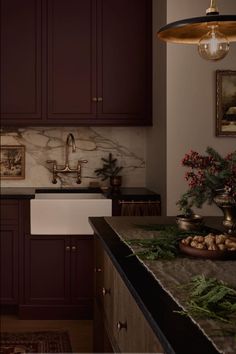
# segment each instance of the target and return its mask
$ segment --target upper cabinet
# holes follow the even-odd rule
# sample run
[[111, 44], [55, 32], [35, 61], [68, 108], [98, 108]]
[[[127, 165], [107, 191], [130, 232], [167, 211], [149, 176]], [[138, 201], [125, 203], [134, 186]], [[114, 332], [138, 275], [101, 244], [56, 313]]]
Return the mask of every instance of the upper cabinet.
[[55, 123], [61, 121], [66, 123], [67, 120], [76, 123], [88, 123], [96, 118], [96, 103], [93, 99], [96, 95], [96, 5], [94, 0], [48, 0], [48, 99], [47, 116], [48, 120]]
[[41, 23], [41, 0], [1, 0], [1, 89], [1, 117], [4, 123], [12, 123], [19, 124], [28, 122], [31, 124], [41, 118], [42, 114], [41, 98], [42, 90], [41, 62], [42, 56], [41, 36], [42, 32]]
[[152, 0], [122, 0], [118, 2], [114, 0], [21, 0], [1, 0], [2, 31], [1, 38], [1, 116], [3, 125], [55, 125], [59, 126], [70, 125], [151, 125], [152, 117]]

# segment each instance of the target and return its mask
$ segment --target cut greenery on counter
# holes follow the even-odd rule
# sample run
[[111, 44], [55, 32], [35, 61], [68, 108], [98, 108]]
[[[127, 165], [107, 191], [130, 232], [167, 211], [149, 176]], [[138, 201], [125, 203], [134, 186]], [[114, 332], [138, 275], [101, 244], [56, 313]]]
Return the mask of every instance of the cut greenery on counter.
[[[148, 225], [136, 225], [134, 226], [142, 229], [146, 231], [158, 231], [158, 235], [156, 237], [152, 238], [139, 239], [127, 240], [128, 245], [134, 245], [138, 246], [143, 249], [133, 254], [134, 255], [138, 255], [140, 258], [148, 260], [167, 259], [172, 259], [176, 257], [179, 253], [179, 249], [178, 245], [181, 240], [189, 235], [193, 236], [195, 235], [199, 235], [199, 231], [183, 231], [179, 230], [177, 226], [173, 225], [165, 225], [152, 224]], [[201, 230], [201, 235], [207, 235], [209, 232], [209, 230]]]
[[198, 275], [200, 276], [193, 277], [191, 281], [187, 285], [183, 286], [189, 294], [189, 300], [186, 311], [175, 311], [183, 315], [187, 315], [194, 316], [200, 318], [209, 318], [221, 321], [227, 323], [231, 324], [236, 325], [236, 290], [230, 287], [225, 283], [214, 278], [207, 278], [202, 275]]

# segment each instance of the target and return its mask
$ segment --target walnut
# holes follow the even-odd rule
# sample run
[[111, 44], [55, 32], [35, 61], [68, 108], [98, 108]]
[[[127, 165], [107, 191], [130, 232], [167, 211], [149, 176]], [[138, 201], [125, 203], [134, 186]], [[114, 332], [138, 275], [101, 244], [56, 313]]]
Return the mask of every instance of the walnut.
[[213, 244], [208, 246], [208, 250], [214, 251], [218, 250], [218, 249], [217, 245]]
[[195, 247], [198, 249], [206, 249], [206, 246], [202, 243], [197, 243], [199, 244]]
[[194, 236], [193, 240], [201, 243], [204, 242], [204, 237], [202, 236]]
[[197, 248], [198, 244], [198, 242], [196, 241], [192, 241], [190, 245], [192, 246], [190, 247]]
[[218, 244], [218, 246], [219, 250], [223, 251], [227, 249], [226, 245], [222, 244]]
[[227, 238], [226, 236], [221, 234], [222, 235], [217, 235], [215, 236], [215, 240], [216, 244], [224, 244]]

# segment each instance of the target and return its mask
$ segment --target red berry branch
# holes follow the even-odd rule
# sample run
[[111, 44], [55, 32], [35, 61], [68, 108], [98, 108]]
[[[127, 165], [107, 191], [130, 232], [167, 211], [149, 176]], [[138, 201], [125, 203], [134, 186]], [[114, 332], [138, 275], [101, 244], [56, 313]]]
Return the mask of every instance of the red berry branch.
[[217, 151], [210, 147], [206, 149], [206, 155], [201, 155], [197, 152], [192, 150], [184, 156], [181, 162], [183, 166], [187, 167], [188, 169], [185, 173], [185, 179], [187, 182], [189, 189], [181, 197], [177, 204], [184, 215], [192, 214], [192, 207], [196, 207], [200, 208], [206, 202], [210, 205], [218, 190], [226, 190], [231, 193], [234, 198], [236, 198], [236, 150], [233, 152], [228, 154], [223, 158]]

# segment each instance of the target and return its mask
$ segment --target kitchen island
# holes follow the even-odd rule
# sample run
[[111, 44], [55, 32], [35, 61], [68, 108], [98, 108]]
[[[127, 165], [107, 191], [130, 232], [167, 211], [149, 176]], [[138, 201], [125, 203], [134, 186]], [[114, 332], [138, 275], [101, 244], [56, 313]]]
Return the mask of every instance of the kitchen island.
[[[235, 277], [236, 261], [215, 261], [195, 259], [183, 256], [172, 260], [145, 261], [145, 265], [139, 257], [126, 257], [133, 253], [127, 242], [128, 239], [150, 238], [154, 236], [155, 232], [145, 231], [138, 225], [163, 224], [169, 224], [174, 223], [174, 218], [152, 217], [112, 217], [108, 218], [90, 218], [91, 224], [102, 246], [130, 292], [162, 346], [161, 352], [185, 354], [210, 353], [235, 353], [236, 349], [235, 335], [225, 335], [224, 326], [219, 322], [211, 320], [199, 320], [195, 318], [185, 317], [175, 312], [184, 309], [187, 299], [183, 289], [179, 285], [185, 284], [195, 275], [203, 274], [209, 277], [214, 277], [225, 282], [236, 289], [236, 281]], [[219, 228], [221, 224], [221, 218], [207, 218], [207, 225]]]

